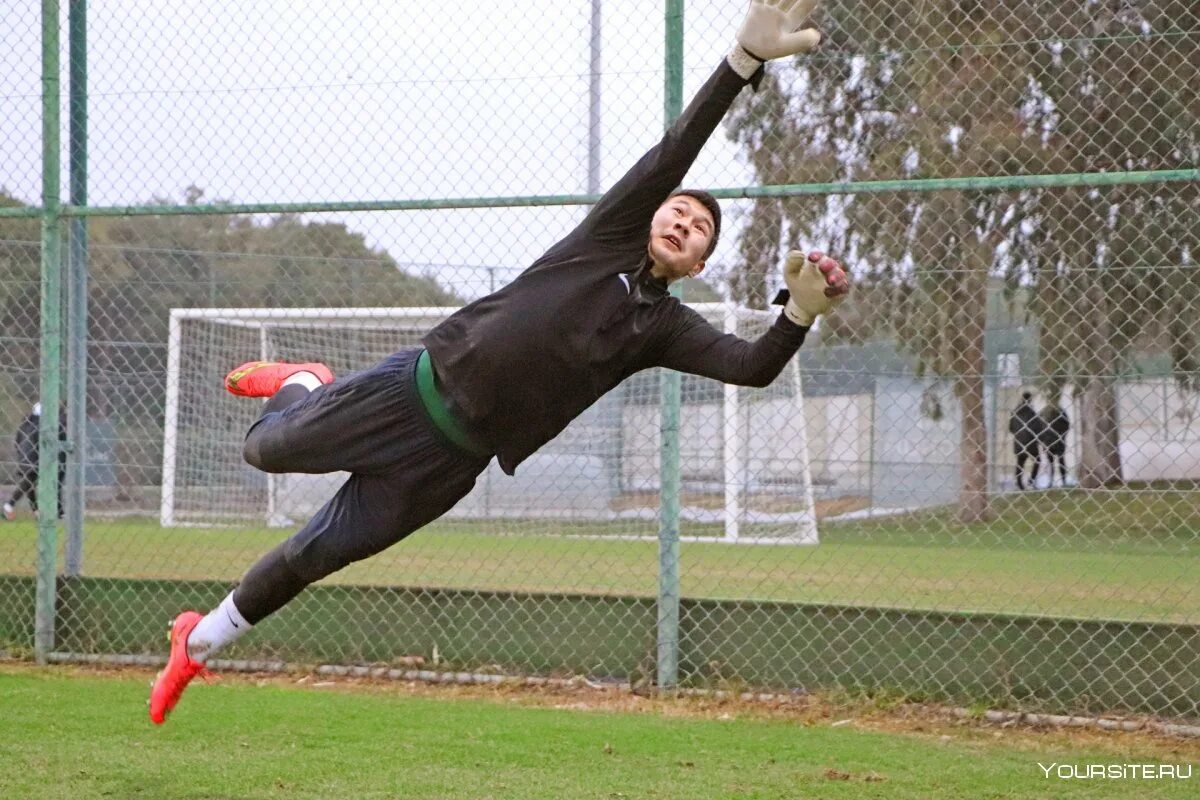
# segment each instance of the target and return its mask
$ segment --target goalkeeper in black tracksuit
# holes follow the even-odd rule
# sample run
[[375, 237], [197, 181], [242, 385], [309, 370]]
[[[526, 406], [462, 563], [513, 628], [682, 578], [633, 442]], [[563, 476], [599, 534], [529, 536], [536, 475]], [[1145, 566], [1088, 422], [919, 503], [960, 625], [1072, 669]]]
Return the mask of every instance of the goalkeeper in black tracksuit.
[[635, 372], [652, 367], [666, 367], [740, 385], [765, 386], [775, 378], [800, 347], [810, 326], [848, 292], [848, 278], [838, 262], [821, 254], [789, 253], [784, 272], [789, 294], [779, 319], [753, 343], [721, 332], [668, 293], [669, 282], [700, 273], [718, 238], [722, 215], [714, 198], [706, 192], [676, 188], [739, 92], [759, 75], [764, 61], [811, 50], [820, 39], [815, 30], [798, 30], [816, 0], [753, 1], [735, 46], [662, 140], [605, 194], [580, 225], [506, 287], [461, 309], [424, 336], [422, 348], [398, 352], [371, 369], [336, 382], [325, 365], [249, 362], [225, 378], [229, 392], [270, 399], [245, 440], [245, 460], [266, 472], [352, 473], [341, 489], [303, 529], [254, 564], [234, 591], [211, 613], [183, 612], [172, 627], [170, 658], [151, 691], [151, 718], [160, 724], [207, 658], [322, 577], [388, 547], [443, 514], [468, 493], [493, 456], [508, 474], [611, 388]]

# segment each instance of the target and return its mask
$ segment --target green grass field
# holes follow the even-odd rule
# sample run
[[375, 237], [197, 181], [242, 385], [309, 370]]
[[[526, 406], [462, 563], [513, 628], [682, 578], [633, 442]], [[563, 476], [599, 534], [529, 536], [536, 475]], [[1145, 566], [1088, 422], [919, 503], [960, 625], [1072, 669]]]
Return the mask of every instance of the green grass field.
[[[1143, 736], [1046, 733], [944, 723], [888, 725], [846, 710], [788, 717], [737, 704], [707, 708], [692, 701], [589, 703], [586, 695], [532, 698], [512, 693], [417, 692], [400, 686], [298, 686], [290, 679], [233, 678], [192, 688], [165, 727], [151, 726], [145, 711], [149, 672], [102, 673], [0, 664], [0, 689], [4, 724], [0, 728], [0, 798], [133, 798], [158, 799], [255, 798], [495, 798], [569, 800], [576, 798], [905, 798], [1194, 797], [1200, 781], [1200, 745]], [[1038, 764], [1192, 764], [1193, 778], [1080, 780], [1047, 777]]]
[[[761, 546], [685, 541], [681, 547], [682, 594], [689, 597], [791, 601], [963, 611], [986, 611], [1093, 618], [1194, 623], [1200, 619], [1200, 491], [1150, 488], [1107, 492], [1057, 491], [997, 499], [994, 521], [964, 526], [948, 510], [859, 522], [823, 523], [818, 546]], [[657, 542], [624, 540], [613, 534], [653, 533], [653, 525], [516, 522], [441, 522], [429, 527], [394, 548], [331, 577], [334, 582], [496, 590], [597, 593], [654, 596], [657, 588]], [[236, 580], [253, 560], [287, 535], [288, 530], [257, 528], [160, 528], [155, 521], [131, 520], [87, 522], [84, 573], [90, 576]], [[0, 526], [0, 574], [32, 574], [36, 531], [31, 519]], [[718, 536], [718, 527], [692, 524], [684, 527], [683, 536]]]

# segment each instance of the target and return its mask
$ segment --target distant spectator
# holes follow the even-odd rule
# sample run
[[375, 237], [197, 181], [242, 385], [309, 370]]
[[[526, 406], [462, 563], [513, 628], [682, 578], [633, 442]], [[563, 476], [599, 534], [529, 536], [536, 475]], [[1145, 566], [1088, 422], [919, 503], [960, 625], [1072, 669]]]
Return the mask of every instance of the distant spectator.
[[[1013, 443], [1016, 460], [1015, 476], [1018, 489], [1035, 488], [1040, 466], [1040, 444], [1044, 423], [1031, 404], [1032, 394], [1027, 391], [1022, 393], [1021, 402], [1014, 410], [1009, 421], [1009, 431], [1013, 436]], [[1030, 480], [1027, 488], [1024, 478], [1025, 462], [1032, 458], [1032, 466]]]
[[[16, 504], [24, 497], [28, 497], [32, 509], [36, 512], [37, 508], [38, 458], [40, 435], [40, 422], [43, 405], [39, 402], [34, 404], [31, 410], [18, 427], [14, 439], [15, 452], [17, 463], [16, 485], [12, 495], [3, 505], [3, 513], [6, 520], [13, 521], [16, 515]], [[60, 452], [58, 506], [58, 516], [62, 517], [62, 486], [65, 475], [65, 454]], [[65, 417], [60, 415], [59, 420], [61, 440], [65, 440]]]
[[1067, 414], [1063, 408], [1053, 403], [1044, 407], [1041, 412], [1041, 417], [1043, 424], [1040, 441], [1047, 454], [1048, 466], [1050, 470], [1050, 485], [1053, 486], [1055, 461], [1057, 460], [1062, 484], [1065, 488], [1067, 480], [1067, 469], [1065, 463], [1066, 437], [1070, 429], [1070, 422]]

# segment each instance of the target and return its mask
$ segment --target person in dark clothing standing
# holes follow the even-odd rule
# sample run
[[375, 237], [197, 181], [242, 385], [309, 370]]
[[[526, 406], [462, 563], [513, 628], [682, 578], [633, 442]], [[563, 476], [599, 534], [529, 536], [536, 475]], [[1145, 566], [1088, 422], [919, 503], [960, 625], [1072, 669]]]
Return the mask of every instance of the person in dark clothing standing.
[[1060, 406], [1056, 404], [1050, 404], [1042, 408], [1041, 415], [1042, 425], [1040, 442], [1047, 454], [1048, 467], [1050, 471], [1050, 485], [1053, 486], [1056, 460], [1058, 465], [1061, 481], [1063, 487], [1067, 486], [1067, 468], [1065, 462], [1065, 456], [1067, 435], [1070, 429], [1070, 422], [1066, 411]]
[[[1040, 445], [1044, 423], [1031, 404], [1032, 394], [1027, 391], [1022, 393], [1021, 401], [1014, 410], [1009, 421], [1009, 431], [1013, 438], [1014, 451], [1016, 458], [1015, 476], [1018, 489], [1035, 488], [1039, 472], [1040, 462]], [[1025, 462], [1032, 458], [1032, 467], [1028, 488], [1024, 481], [1024, 472]]]
[[508, 474], [604, 394], [638, 371], [660, 366], [747, 386], [768, 386], [792, 358], [818, 316], [827, 312], [850, 290], [842, 265], [821, 253], [789, 252], [784, 267], [783, 312], [765, 334], [753, 342], [723, 333], [668, 293], [669, 283], [701, 272], [719, 237], [722, 211], [711, 193], [677, 187], [738, 94], [761, 77], [764, 61], [810, 51], [821, 38], [815, 30], [799, 28], [817, 0], [753, 0], [735, 45], [674, 125], [599, 201], [582, 222], [510, 284], [462, 308], [425, 335], [422, 348], [398, 352], [364, 372], [336, 381], [325, 365], [248, 362], [226, 376], [226, 388], [235, 395], [270, 398], [245, 439], [244, 458], [263, 472], [352, 473], [340, 490], [299, 532], [254, 563], [238, 586], [208, 616], [186, 610], [173, 622], [168, 663], [151, 690], [150, 717], [160, 724], [210, 656], [295, 597], [310, 583], [386, 548], [445, 513], [468, 493], [493, 456]]
[[[17, 472], [14, 491], [10, 497], [3, 505], [3, 516], [10, 521], [14, 520], [16, 515], [16, 506], [23, 497], [28, 497], [31, 508], [36, 512], [38, 507], [37, 499], [38, 468], [40, 433], [40, 426], [42, 407], [39, 402], [34, 404], [31, 410], [18, 427], [14, 437], [14, 446], [17, 464]], [[60, 464], [58, 478], [59, 487], [58, 516], [62, 517], [62, 486], [65, 475], [65, 454], [60, 454]], [[65, 419], [60, 414], [60, 440], [66, 440]]]
[[39, 430], [41, 411], [41, 403], [35, 403], [30, 413], [26, 415], [17, 428], [14, 438], [14, 450], [17, 466], [15, 488], [9, 499], [3, 505], [4, 518], [10, 521], [15, 520], [15, 507], [23, 497], [28, 497], [31, 505], [36, 511], [36, 490], [38, 467]]

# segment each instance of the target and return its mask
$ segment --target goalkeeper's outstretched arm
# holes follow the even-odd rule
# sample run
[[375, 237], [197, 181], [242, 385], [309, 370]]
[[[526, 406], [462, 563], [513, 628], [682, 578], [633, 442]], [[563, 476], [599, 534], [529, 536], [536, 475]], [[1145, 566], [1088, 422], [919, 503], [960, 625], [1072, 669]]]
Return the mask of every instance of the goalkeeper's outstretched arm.
[[817, 46], [821, 36], [814, 28], [798, 29], [816, 6], [818, 0], [753, 0], [730, 53], [667, 132], [661, 141], [648, 152], [604, 195], [580, 227], [580, 231], [611, 246], [643, 247], [653, 213], [680, 184], [699, 153], [741, 90], [759, 74], [765, 61], [810, 51]]
[[653, 364], [738, 385], [765, 387], [775, 379], [803, 342], [808, 331], [818, 316], [828, 313], [849, 293], [850, 285], [846, 271], [836, 260], [817, 252], [807, 254], [792, 250], [785, 261], [784, 276], [788, 294], [784, 309], [775, 323], [764, 335], [752, 342], [717, 330], [699, 314], [683, 305], [679, 306], [675, 322]]

